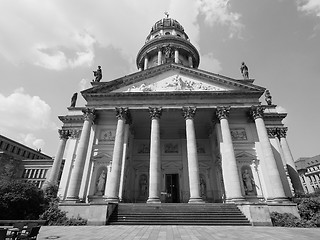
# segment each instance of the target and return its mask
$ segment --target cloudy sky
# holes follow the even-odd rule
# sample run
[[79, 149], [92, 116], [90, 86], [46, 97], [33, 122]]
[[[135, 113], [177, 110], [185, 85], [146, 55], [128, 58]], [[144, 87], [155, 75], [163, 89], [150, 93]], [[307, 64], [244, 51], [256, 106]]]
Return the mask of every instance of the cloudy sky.
[[[208, 70], [233, 78], [242, 78], [239, 69], [241, 61], [245, 61], [249, 68], [250, 77], [256, 79], [255, 84], [268, 88], [273, 96], [273, 103], [289, 113], [285, 121], [289, 128], [288, 140], [295, 159], [300, 157], [320, 154], [319, 142], [320, 128], [319, 88], [320, 78], [320, 0], [148, 0], [23, 0], [0, 0], [0, 72], [1, 76], [0, 101], [0, 133], [33, 148], [41, 148], [43, 153], [54, 156], [59, 142], [57, 130], [62, 125], [57, 116], [66, 114], [72, 94], [88, 88], [93, 77], [92, 72], [100, 64], [103, 69], [103, 81], [108, 81], [137, 71], [135, 64], [135, 58], [153, 24], [164, 16], [163, 12], [168, 11], [171, 17], [179, 21], [184, 27], [192, 42], [198, 49], [201, 55], [200, 69]], [[86, 103], [79, 96], [77, 106]]]

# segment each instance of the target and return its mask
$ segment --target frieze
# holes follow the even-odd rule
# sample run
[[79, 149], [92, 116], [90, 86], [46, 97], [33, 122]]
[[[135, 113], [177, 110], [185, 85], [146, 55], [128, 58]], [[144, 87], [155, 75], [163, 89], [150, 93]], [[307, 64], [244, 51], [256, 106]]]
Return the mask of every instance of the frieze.
[[171, 143], [165, 143], [164, 146], [164, 154], [179, 154], [179, 145], [178, 143], [174, 143], [170, 142]]
[[150, 144], [146, 143], [141, 143], [138, 145], [137, 152], [139, 154], [149, 154], [150, 152]]
[[232, 136], [232, 141], [240, 141], [247, 140], [247, 136], [246, 131], [244, 128], [232, 128], [231, 130], [230, 128], [231, 138]]
[[109, 144], [107, 143], [113, 144], [115, 140], [115, 130], [108, 129], [104, 129], [102, 130], [101, 130], [99, 139], [99, 143], [105, 144]]

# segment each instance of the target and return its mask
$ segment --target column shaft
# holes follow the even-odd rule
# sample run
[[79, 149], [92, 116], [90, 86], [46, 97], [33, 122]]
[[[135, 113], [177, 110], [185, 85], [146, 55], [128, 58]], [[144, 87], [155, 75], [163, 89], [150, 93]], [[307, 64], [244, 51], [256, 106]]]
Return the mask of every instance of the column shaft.
[[127, 112], [127, 109], [123, 108], [117, 108], [116, 107], [118, 120], [117, 125], [115, 140], [114, 147], [112, 162], [112, 168], [111, 172], [110, 177], [108, 180], [107, 192], [106, 193], [107, 201], [110, 202], [118, 202], [119, 200], [119, 186], [120, 182], [121, 166], [121, 162], [123, 154], [123, 145], [125, 125], [125, 120]]
[[179, 53], [178, 49], [175, 49], [174, 54], [174, 59], [175, 63], [179, 63]]
[[121, 168], [120, 186], [119, 189], [119, 200], [121, 201], [123, 200], [123, 196], [124, 180], [125, 171], [126, 165], [127, 151], [128, 147], [129, 129], [129, 124], [125, 124], [124, 140], [123, 149], [122, 163]]
[[60, 138], [60, 143], [56, 154], [55, 157], [52, 168], [51, 169], [49, 177], [46, 180], [42, 187], [44, 189], [50, 185], [50, 184], [55, 185], [57, 184], [57, 182], [60, 170], [63, 157], [66, 145], [67, 140], [69, 135], [69, 131], [67, 130], [59, 130]]
[[265, 165], [267, 166], [268, 172], [269, 177], [272, 181], [266, 184], [271, 184], [272, 188], [272, 192], [268, 193], [268, 200], [272, 200], [279, 201], [286, 200], [287, 198], [285, 194], [281, 180], [281, 178], [278, 170], [276, 161], [274, 157], [271, 145], [263, 118], [262, 119], [263, 113], [263, 108], [259, 106], [254, 109], [253, 107], [253, 116], [255, 120], [256, 127], [260, 144], [261, 144], [262, 151], [264, 156], [264, 160], [266, 163]]
[[94, 110], [90, 109], [85, 109], [84, 112], [85, 119], [84, 121], [82, 130], [78, 147], [77, 146], [76, 157], [72, 171], [66, 200], [75, 201], [79, 200], [79, 194], [83, 173], [88, 147], [90, 137], [91, 127], [94, 117]]
[[291, 180], [292, 186], [293, 184], [294, 192], [297, 194], [303, 194], [304, 192], [302, 184], [298, 173], [295, 166], [294, 160], [287, 141], [284, 135], [285, 134], [280, 134], [280, 142], [283, 153], [287, 166], [288, 173]]
[[217, 109], [217, 114], [220, 121], [222, 137], [223, 145], [223, 152], [221, 166], [222, 164], [222, 172], [224, 181], [225, 193], [225, 197], [227, 202], [241, 201], [244, 200], [241, 190], [240, 178], [238, 170], [237, 163], [235, 155], [234, 150], [230, 129], [227, 117], [228, 117], [230, 109], [229, 107], [223, 107]]
[[148, 57], [149, 56], [145, 55], [144, 62], [144, 69], [145, 71], [148, 67]]
[[150, 113], [151, 117], [151, 128], [150, 151], [150, 159], [149, 182], [149, 196], [147, 202], [150, 203], [159, 203], [160, 201], [160, 190], [161, 170], [160, 147], [160, 127], [159, 120], [162, 112], [162, 108], [149, 108]]
[[203, 201], [200, 194], [200, 185], [199, 168], [197, 152], [196, 136], [195, 132], [194, 121], [193, 119], [195, 114], [196, 108], [189, 107], [187, 108], [183, 108], [183, 112], [186, 123], [186, 130], [187, 148], [187, 152], [188, 168], [189, 178], [190, 196], [189, 203], [202, 203]]
[[161, 65], [162, 59], [162, 52], [160, 47], [158, 50], [158, 59], [157, 64], [160, 65]]
[[188, 59], [190, 69], [191, 68], [193, 68], [193, 63], [192, 56], [189, 56]]

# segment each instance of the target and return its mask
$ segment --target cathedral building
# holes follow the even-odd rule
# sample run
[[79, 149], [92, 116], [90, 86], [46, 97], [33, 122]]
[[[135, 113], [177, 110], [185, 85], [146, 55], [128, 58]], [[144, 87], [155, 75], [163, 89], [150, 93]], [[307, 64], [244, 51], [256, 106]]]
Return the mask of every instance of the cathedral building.
[[68, 108], [68, 115], [58, 117], [63, 122], [60, 132], [60, 145], [47, 183], [56, 183], [62, 160], [65, 159], [63, 171], [59, 187], [59, 196], [65, 209], [81, 204], [136, 203], [162, 204], [169, 203], [236, 203], [246, 213], [245, 206], [255, 206], [261, 204], [268, 207], [291, 209], [295, 207], [289, 200], [295, 192], [303, 191], [286, 138], [287, 127], [282, 123], [287, 114], [278, 112], [276, 105], [272, 104], [269, 91], [266, 95], [266, 105], [258, 101], [267, 89], [254, 84], [254, 79], [249, 78], [248, 69], [243, 62], [241, 69], [243, 75], [240, 80], [198, 69], [201, 57], [179, 22], [167, 16], [154, 24], [136, 58], [137, 72], [113, 80], [101, 78], [101, 69], [95, 73], [96, 79], [92, 83], [92, 87], [81, 92], [87, 104], [81, 108], [74, 105]]

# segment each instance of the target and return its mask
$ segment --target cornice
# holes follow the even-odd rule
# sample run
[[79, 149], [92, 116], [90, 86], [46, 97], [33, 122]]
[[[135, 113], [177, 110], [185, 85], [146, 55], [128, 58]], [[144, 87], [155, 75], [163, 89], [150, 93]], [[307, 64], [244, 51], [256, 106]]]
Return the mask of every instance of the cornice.
[[68, 123], [73, 122], [71, 123], [77, 122], [81, 122], [81, 124], [84, 120], [84, 116], [82, 115], [69, 115], [65, 116], [58, 116], [59, 120], [63, 122], [64, 123]]
[[[88, 96], [92, 96], [95, 94], [99, 95], [102, 94], [105, 96], [105, 94], [112, 94], [110, 92], [115, 90], [155, 76], [170, 70], [178, 70], [184, 73], [198, 78], [207, 80], [224, 85], [238, 87], [246, 90], [259, 92], [263, 95], [265, 88], [246, 82], [242, 82], [241, 80], [237, 80], [220, 75], [197, 69], [187, 67], [173, 63], [169, 64], [164, 64], [138, 72], [132, 74], [121, 78], [116, 79], [110, 82], [102, 82], [89, 89], [85, 90], [81, 92], [86, 101]], [[115, 94], [123, 94], [118, 92]], [[145, 91], [142, 95], [146, 95]]]

